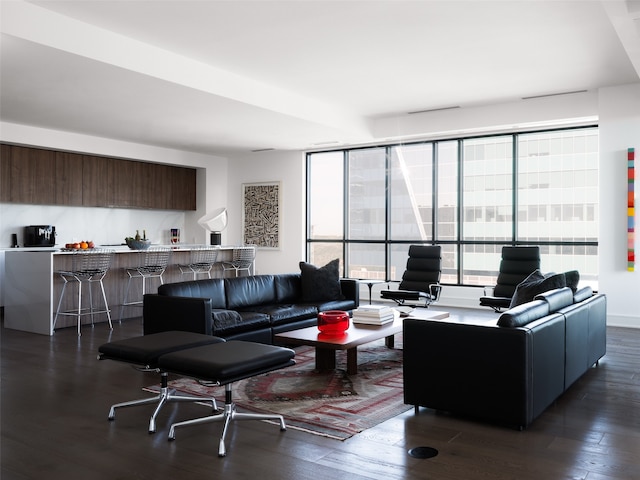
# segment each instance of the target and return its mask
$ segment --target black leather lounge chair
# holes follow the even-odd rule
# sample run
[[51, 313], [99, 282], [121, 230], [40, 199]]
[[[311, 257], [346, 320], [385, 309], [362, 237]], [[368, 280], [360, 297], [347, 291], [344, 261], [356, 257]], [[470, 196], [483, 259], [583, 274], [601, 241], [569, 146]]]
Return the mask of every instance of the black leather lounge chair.
[[509, 308], [513, 296], [517, 285], [535, 270], [540, 268], [540, 252], [538, 246], [504, 246], [502, 249], [502, 258], [500, 264], [496, 285], [494, 287], [492, 296], [485, 295], [480, 298], [480, 305], [493, 308], [496, 312], [500, 312], [504, 308]]
[[441, 246], [410, 245], [409, 249], [406, 269], [402, 276], [402, 280], [399, 285], [398, 290], [381, 290], [381, 298], [388, 299], [395, 301], [399, 305], [404, 305], [406, 301], [415, 302], [419, 302], [424, 301], [424, 307], [428, 307], [432, 303], [438, 300], [441, 290], [441, 285], [439, 284], [441, 273]]

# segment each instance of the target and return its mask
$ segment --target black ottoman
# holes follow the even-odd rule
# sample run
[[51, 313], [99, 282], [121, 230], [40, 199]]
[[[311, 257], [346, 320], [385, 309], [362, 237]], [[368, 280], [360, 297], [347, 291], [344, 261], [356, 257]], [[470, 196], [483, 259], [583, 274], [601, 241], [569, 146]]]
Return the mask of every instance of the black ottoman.
[[279, 420], [281, 432], [287, 429], [282, 415], [272, 415], [237, 413], [232, 397], [232, 384], [236, 381], [289, 366], [294, 364], [294, 351], [288, 348], [250, 342], [233, 340], [224, 343], [202, 346], [163, 355], [157, 360], [161, 369], [182, 375], [192, 377], [211, 382], [215, 385], [225, 385], [225, 407], [222, 415], [213, 415], [172, 424], [169, 433], [169, 440], [175, 440], [175, 427], [223, 421], [223, 428], [219, 444], [218, 456], [222, 457], [226, 455], [224, 439], [231, 420]]
[[167, 385], [168, 373], [158, 366], [158, 359], [165, 354], [195, 347], [224, 343], [224, 339], [208, 335], [181, 331], [169, 331], [121, 340], [107, 343], [100, 346], [98, 360], [108, 359], [134, 364], [138, 370], [148, 372], [154, 371], [161, 374], [161, 391], [157, 396], [115, 404], [111, 406], [108, 416], [108, 420], [114, 420], [116, 408], [135, 406], [157, 403], [149, 423], [149, 433], [154, 433], [156, 429], [156, 418], [163, 406], [167, 403], [173, 401], [211, 401], [214, 410], [218, 410], [215, 399], [191, 396], [177, 395], [174, 390], [170, 390]]

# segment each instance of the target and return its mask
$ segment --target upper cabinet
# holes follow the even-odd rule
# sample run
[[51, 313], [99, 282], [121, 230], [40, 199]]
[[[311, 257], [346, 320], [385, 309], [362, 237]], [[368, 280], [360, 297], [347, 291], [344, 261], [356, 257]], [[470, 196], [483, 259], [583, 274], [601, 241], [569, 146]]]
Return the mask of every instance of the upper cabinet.
[[0, 169], [0, 202], [52, 205], [68, 205], [92, 207], [114, 207], [171, 210], [196, 210], [196, 169], [189, 168], [56, 151], [1, 144]]

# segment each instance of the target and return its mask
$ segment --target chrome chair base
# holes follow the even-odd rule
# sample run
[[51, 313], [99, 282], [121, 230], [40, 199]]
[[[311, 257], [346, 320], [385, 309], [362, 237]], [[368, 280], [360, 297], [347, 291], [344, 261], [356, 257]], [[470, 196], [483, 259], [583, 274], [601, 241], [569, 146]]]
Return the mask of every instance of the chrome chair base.
[[280, 431], [286, 431], [286, 424], [282, 415], [270, 414], [237, 413], [236, 406], [232, 399], [232, 383], [225, 384], [225, 404], [223, 412], [220, 414], [198, 418], [172, 424], [169, 431], [168, 440], [175, 440], [175, 429], [179, 427], [204, 424], [214, 422], [223, 422], [223, 427], [221, 436], [219, 442], [218, 456], [222, 457], [226, 456], [225, 439], [230, 422], [234, 421], [251, 420], [278, 420], [280, 424]]
[[175, 389], [168, 388], [168, 374], [165, 372], [161, 372], [162, 381], [161, 382], [161, 390], [159, 394], [154, 397], [145, 398], [136, 400], [128, 401], [112, 405], [109, 411], [108, 420], [113, 421], [115, 418], [115, 409], [120, 408], [158, 403], [150, 419], [148, 430], [150, 434], [155, 433], [156, 429], [156, 419], [163, 406], [170, 402], [211, 402], [214, 411], [218, 411], [217, 403], [214, 397], [204, 397], [180, 395], [175, 393]]

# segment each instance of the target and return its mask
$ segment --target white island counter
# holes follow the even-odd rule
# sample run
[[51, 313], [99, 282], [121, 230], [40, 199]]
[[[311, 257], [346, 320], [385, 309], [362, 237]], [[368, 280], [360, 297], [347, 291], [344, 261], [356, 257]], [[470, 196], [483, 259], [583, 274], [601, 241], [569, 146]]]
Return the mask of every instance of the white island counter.
[[[13, 329], [46, 335], [54, 335], [53, 321], [63, 283], [55, 271], [70, 267], [71, 252], [65, 252], [58, 249], [44, 248], [30, 249], [22, 248], [5, 250], [4, 301], [4, 327]], [[116, 254], [110, 268], [103, 281], [113, 323], [118, 321], [128, 279], [125, 268], [139, 266], [139, 251], [130, 250], [125, 246], [109, 246]], [[189, 264], [190, 252], [198, 246], [173, 246], [169, 265], [163, 276], [164, 283], [192, 280], [192, 275], [181, 274], [177, 264]], [[140, 279], [131, 281], [130, 300], [142, 298]], [[123, 318], [141, 317], [142, 307], [130, 306], [124, 309]], [[59, 316], [56, 327], [76, 326], [76, 318], [67, 316]], [[222, 246], [217, 261], [231, 260], [233, 247]], [[74, 290], [65, 294], [63, 309], [72, 308], [74, 300]], [[155, 293], [160, 282], [152, 278], [146, 285], [146, 293]], [[211, 277], [222, 277], [223, 273], [219, 266], [214, 266]], [[105, 313], [95, 317], [96, 322], [108, 321]], [[83, 323], [90, 322], [90, 316], [83, 316]], [[96, 289], [93, 300], [101, 299]], [[199, 274], [198, 279], [207, 277]]]

